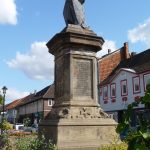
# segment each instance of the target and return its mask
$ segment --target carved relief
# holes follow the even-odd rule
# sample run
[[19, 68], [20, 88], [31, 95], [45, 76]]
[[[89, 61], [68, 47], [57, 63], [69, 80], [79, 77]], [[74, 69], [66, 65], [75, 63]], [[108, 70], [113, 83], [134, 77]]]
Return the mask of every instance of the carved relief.
[[60, 117], [58, 118], [68, 118], [69, 113], [69, 109], [65, 108], [60, 111], [59, 112], [58, 116]]
[[73, 108], [69, 108], [65, 107], [67, 108], [58, 109], [58, 108], [54, 110], [53, 108], [49, 115], [49, 118], [52, 119], [58, 119], [62, 118], [67, 119], [87, 119], [102, 118], [110, 118], [110, 116], [104, 112], [101, 108], [97, 107], [83, 107]]

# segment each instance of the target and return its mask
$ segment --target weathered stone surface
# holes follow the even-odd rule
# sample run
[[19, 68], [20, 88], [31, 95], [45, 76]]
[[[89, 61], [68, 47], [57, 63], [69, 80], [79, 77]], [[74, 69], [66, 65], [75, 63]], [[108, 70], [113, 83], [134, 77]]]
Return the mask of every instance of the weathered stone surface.
[[103, 111], [100, 107], [94, 107], [82, 106], [84, 107], [80, 106], [77, 107], [73, 106], [75, 107], [71, 106], [73, 107], [68, 106], [70, 107], [57, 107], [53, 109], [52, 110], [49, 114], [48, 119], [59, 119], [63, 118], [68, 119], [92, 119], [90, 120], [97, 118], [101, 118], [110, 119], [110, 116]]
[[64, 63], [64, 58], [62, 57], [58, 59], [57, 58], [57, 63], [55, 63], [55, 70], [57, 75], [55, 81], [56, 81], [55, 85], [57, 88], [55, 95], [57, 95], [57, 97], [59, 97], [63, 96], [64, 90], [63, 85], [64, 87], [64, 79], [62, 75], [63, 75]]
[[55, 54], [55, 103], [51, 111], [45, 120], [42, 121], [39, 127], [40, 131], [44, 133], [47, 139], [52, 139], [55, 144], [57, 145], [59, 150], [96, 150], [102, 144], [110, 142], [111, 136], [115, 134], [115, 128], [116, 124], [100, 107], [98, 103], [97, 72], [97, 65], [96, 52], [101, 49], [102, 45], [104, 42], [103, 38], [99, 37], [92, 31], [88, 29], [84, 29], [78, 26], [70, 25], [60, 33], [53, 37], [47, 44], [50, 53]]
[[88, 52], [88, 51], [92, 52], [96, 52], [100, 50], [101, 49], [104, 42], [104, 40], [102, 37], [98, 37], [92, 30], [88, 29], [84, 29], [79, 26], [75, 25], [68, 25], [68, 27], [64, 28], [63, 31], [57, 34], [47, 43], [47, 47], [49, 48], [49, 52], [54, 55], [56, 57], [65, 53], [66, 53], [66, 49], [74, 48], [78, 51], [84, 51]]
[[[53, 139], [57, 145], [59, 149], [60, 150], [98, 150], [102, 144], [107, 144], [111, 142], [114, 137], [115, 133], [115, 127], [114, 124], [116, 123], [111, 121], [113, 120], [109, 119], [99, 118], [101, 119], [67, 119], [55, 120], [54, 122], [46, 120], [45, 125], [47, 126], [45, 130], [43, 131], [48, 139]], [[43, 124], [44, 126], [44, 121]], [[57, 127], [56, 125], [57, 123]]]
[[91, 98], [93, 97], [92, 84], [93, 71], [92, 68], [92, 60], [90, 59], [84, 59], [78, 58], [74, 58], [73, 61], [74, 68], [73, 69], [73, 88], [74, 90], [73, 95], [76, 97], [81, 97], [86, 96]]

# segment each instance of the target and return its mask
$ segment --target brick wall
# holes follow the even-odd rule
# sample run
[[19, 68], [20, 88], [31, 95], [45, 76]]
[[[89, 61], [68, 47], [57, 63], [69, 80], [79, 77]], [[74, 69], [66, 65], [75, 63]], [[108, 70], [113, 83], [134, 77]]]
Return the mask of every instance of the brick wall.
[[101, 82], [108, 77], [111, 73], [117, 66], [121, 61], [126, 59], [129, 58], [128, 43], [124, 43], [124, 46], [118, 50], [114, 51], [116, 52], [110, 53], [102, 58], [100, 58], [98, 64], [99, 62], [99, 81]]
[[52, 106], [48, 106], [48, 101], [52, 99], [45, 99], [44, 102], [44, 117], [45, 119], [48, 115], [52, 108]]

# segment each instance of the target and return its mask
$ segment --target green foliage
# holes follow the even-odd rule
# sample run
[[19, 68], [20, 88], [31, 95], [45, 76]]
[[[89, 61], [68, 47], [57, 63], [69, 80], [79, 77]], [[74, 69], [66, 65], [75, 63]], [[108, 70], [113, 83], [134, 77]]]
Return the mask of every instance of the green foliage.
[[37, 134], [36, 136], [34, 135], [18, 136], [19, 137], [15, 136], [8, 136], [8, 134], [3, 134], [3, 135], [2, 139], [0, 135], [0, 149], [3, 150], [57, 150], [57, 148], [49, 141], [50, 142], [46, 142], [44, 137], [40, 138], [41, 139], [37, 138]]
[[[128, 144], [128, 150], [149, 150], [150, 148], [150, 121], [148, 117], [146, 117], [150, 112], [149, 105], [150, 107], [150, 83], [148, 86], [147, 84], [147, 89], [145, 95], [146, 96], [140, 97], [134, 102], [132, 104], [128, 105], [128, 107], [123, 116], [123, 120], [122, 123], [118, 124], [116, 131], [119, 133], [123, 132], [128, 131], [127, 136], [125, 140]], [[132, 129], [131, 124], [131, 115], [133, 112], [135, 107], [136, 107], [141, 104], [143, 104], [147, 107], [146, 108], [145, 110], [138, 113], [137, 112], [137, 117], [138, 125], [136, 129]]]
[[2, 119], [2, 122], [0, 124], [0, 129], [4, 131], [10, 130], [13, 129], [12, 123], [11, 125], [6, 119]]
[[47, 142], [46, 141], [44, 137], [43, 135], [40, 139], [38, 138], [36, 137], [38, 136], [33, 135], [28, 135], [20, 137], [19, 135], [19, 137], [13, 136], [9, 137], [8, 134], [2, 134], [4, 135], [0, 135], [0, 149], [3, 150], [57, 150], [56, 146], [51, 143], [51, 141]]
[[30, 150], [42, 150], [40, 149], [49, 150], [57, 150], [56, 146], [52, 144], [52, 142], [50, 140], [46, 142], [44, 136], [41, 137], [41, 138], [33, 140], [30, 145]]
[[3, 97], [4, 96], [0, 95], [0, 103], [2, 106], [3, 102]]
[[16, 141], [16, 150], [29, 150], [29, 146], [32, 141], [32, 138], [25, 137], [23, 138], [18, 138]]
[[46, 142], [44, 136], [41, 137], [43, 138], [34, 138], [36, 139], [32, 138], [18, 138], [16, 144], [16, 149], [19, 150], [57, 150], [57, 149], [51, 142], [51, 141]]
[[107, 145], [102, 145], [100, 149], [98, 150], [127, 150], [128, 146], [125, 142], [120, 142], [120, 139], [118, 135], [114, 136], [113, 137], [113, 138], [111, 142], [111, 144]]
[[30, 118], [26, 117], [28, 118], [24, 118], [23, 121], [24, 126], [27, 127], [29, 126], [31, 122]]
[[1, 134], [0, 137], [0, 149], [2, 149], [6, 144], [7, 146], [8, 140], [8, 135], [6, 134]]
[[101, 146], [103, 147], [99, 150], [127, 150], [128, 146], [126, 143], [118, 143], [120, 144], [115, 144], [107, 145]]

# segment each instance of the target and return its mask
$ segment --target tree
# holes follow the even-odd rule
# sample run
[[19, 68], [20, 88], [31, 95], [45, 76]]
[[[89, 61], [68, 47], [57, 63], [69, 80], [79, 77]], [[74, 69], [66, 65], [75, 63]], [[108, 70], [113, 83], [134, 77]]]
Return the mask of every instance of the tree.
[[1, 123], [0, 124], [0, 129], [4, 131], [10, 130], [14, 128], [13, 127], [5, 118], [3, 118]]
[[27, 127], [29, 126], [31, 122], [30, 118], [26, 117], [28, 118], [24, 118], [23, 121], [24, 126]]
[[[128, 131], [127, 134], [125, 141], [128, 143], [128, 150], [150, 150], [150, 84], [148, 84], [147, 87], [147, 89], [144, 96], [142, 97], [137, 98], [136, 101], [130, 104], [127, 109], [124, 113], [122, 122], [118, 124], [116, 131], [119, 133], [121, 133], [127, 131]], [[145, 110], [141, 111], [140, 110], [137, 114], [137, 121], [138, 125], [137, 125], [136, 129], [132, 129], [131, 126], [131, 115], [133, 112], [135, 107], [139, 106], [140, 104], [144, 104], [145, 106]]]

